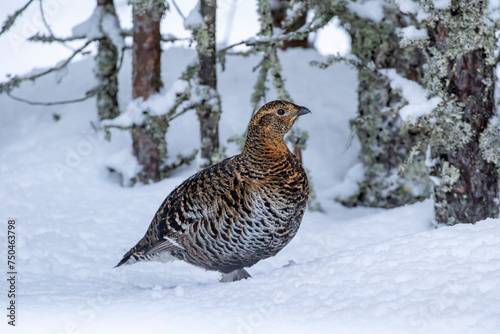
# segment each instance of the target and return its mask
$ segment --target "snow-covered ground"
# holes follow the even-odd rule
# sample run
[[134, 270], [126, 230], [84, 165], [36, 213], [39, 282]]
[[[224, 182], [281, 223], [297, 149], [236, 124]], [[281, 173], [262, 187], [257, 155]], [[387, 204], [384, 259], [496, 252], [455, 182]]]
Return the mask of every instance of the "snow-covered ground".
[[[142, 236], [163, 199], [173, 188], [198, 169], [196, 165], [179, 169], [172, 177], [157, 184], [130, 188], [121, 187], [118, 179], [108, 174], [106, 165], [129, 166], [131, 142], [127, 134], [114, 131], [110, 143], [90, 125], [98, 119], [94, 100], [72, 105], [45, 107], [27, 106], [0, 95], [1, 114], [0, 131], [0, 254], [6, 260], [7, 218], [17, 218], [18, 286], [16, 329], [7, 325], [7, 280], [1, 279], [2, 310], [1, 332], [20, 333], [388, 333], [500, 333], [500, 219], [491, 219], [472, 225], [432, 229], [432, 201], [390, 210], [361, 208], [348, 209], [334, 202], [333, 198], [351, 190], [356, 174], [352, 169], [346, 182], [349, 169], [357, 164], [357, 141], [349, 145], [350, 131], [347, 121], [356, 114], [356, 72], [343, 65], [335, 65], [326, 70], [309, 67], [308, 61], [323, 59], [313, 50], [291, 50], [281, 54], [288, 88], [296, 103], [307, 106], [313, 112], [295, 125], [309, 131], [310, 137], [304, 158], [325, 213], [307, 212], [297, 236], [281, 253], [250, 268], [251, 279], [224, 284], [218, 282], [219, 273], [208, 272], [183, 263], [142, 263], [113, 269], [124, 253]], [[244, 58], [229, 57], [226, 71], [220, 74], [219, 85], [223, 102], [221, 129], [222, 142], [244, 131], [251, 114], [249, 99], [255, 79], [252, 69], [259, 61], [258, 57]], [[15, 94], [35, 100], [57, 100], [79, 96], [94, 85], [91, 58], [72, 65], [66, 76], [50, 76], [22, 86]], [[199, 142], [196, 116], [192, 113], [175, 120], [169, 129], [168, 141], [170, 156], [190, 152]], [[192, 51], [173, 48], [164, 53], [163, 79], [167, 90], [194, 55]], [[120, 103], [124, 109], [130, 100], [130, 59], [126, 59], [121, 75]], [[235, 144], [228, 144], [228, 154], [238, 153]], [[59, 121], [54, 120], [53, 113], [62, 115]]]

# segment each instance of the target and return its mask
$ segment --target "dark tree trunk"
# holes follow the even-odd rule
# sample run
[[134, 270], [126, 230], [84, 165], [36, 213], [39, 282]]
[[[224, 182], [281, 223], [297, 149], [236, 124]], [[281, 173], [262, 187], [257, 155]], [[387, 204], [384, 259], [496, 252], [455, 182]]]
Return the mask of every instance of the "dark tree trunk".
[[[414, 146], [419, 142], [414, 134], [404, 127], [398, 112], [406, 103], [398, 91], [392, 89], [388, 78], [378, 72], [379, 69], [395, 69], [401, 76], [422, 84], [424, 56], [420, 50], [400, 47], [396, 29], [407, 25], [407, 20], [397, 11], [387, 11], [384, 20], [378, 24], [345, 11], [339, 15], [339, 19], [345, 24], [352, 40], [352, 53], [364, 64], [359, 68], [358, 77], [359, 82], [358, 93], [358, 117], [350, 123], [355, 129], [361, 145], [359, 157], [365, 168], [364, 179], [360, 182], [358, 193], [347, 199], [341, 199], [342, 203], [348, 206], [366, 206], [392, 208], [424, 199], [430, 195], [430, 184], [424, 162], [424, 154], [420, 153], [411, 162], [413, 166], [404, 173], [399, 173], [399, 169], [405, 162]], [[423, 189], [420, 193], [412, 191], [412, 187]]]
[[[453, 111], [462, 113], [461, 122], [470, 125], [470, 136], [467, 142], [461, 146], [448, 149], [437, 145], [431, 148], [432, 157], [438, 161], [432, 172], [435, 177], [443, 178], [445, 164], [458, 170], [458, 178], [449, 184], [443, 182], [435, 186], [435, 213], [437, 222], [452, 225], [459, 223], [474, 223], [485, 218], [498, 216], [499, 181], [498, 172], [495, 165], [484, 160], [480, 146], [480, 135], [486, 128], [490, 119], [495, 115], [494, 82], [496, 81], [493, 64], [489, 63], [484, 49], [476, 49], [449, 60], [448, 66], [449, 70], [448, 77], [440, 82], [444, 83], [444, 96], [454, 103], [458, 107]], [[449, 39], [461, 32], [452, 30], [438, 22], [434, 29], [428, 29], [431, 41], [438, 50], [444, 53], [449, 46]], [[456, 20], [462, 20], [462, 11], [455, 11]]]
[[194, 29], [194, 36], [197, 42], [197, 50], [199, 62], [199, 70], [198, 74], [200, 94], [203, 98], [196, 108], [198, 117], [200, 122], [201, 148], [201, 157], [206, 160], [205, 165], [209, 165], [219, 161], [219, 121], [221, 113], [220, 98], [217, 92], [216, 53], [216, 9], [217, 5], [216, 0], [200, 0], [200, 13], [203, 18], [205, 23], [203, 27], [198, 27]]
[[[118, 78], [117, 74], [118, 52], [117, 48], [108, 37], [104, 37], [99, 40], [98, 51], [96, 58], [97, 68], [95, 75], [100, 84], [100, 88], [97, 94], [97, 103], [98, 113], [100, 120], [108, 119], [112, 119], [118, 116], [120, 112], [118, 104], [117, 94], [118, 92]], [[101, 6], [104, 14], [110, 14], [116, 16], [115, 8], [113, 0], [97, 0], [97, 6]]]
[[[162, 86], [161, 75], [161, 45], [160, 22], [165, 9], [163, 2], [159, 1], [138, 1], [133, 3], [133, 72], [132, 76], [133, 92], [133, 98], [142, 98], [146, 100], [153, 94], [158, 92]], [[132, 130], [133, 146], [133, 152], [142, 168], [138, 176], [139, 181], [146, 183], [159, 181], [164, 177], [161, 170], [167, 155], [165, 136], [167, 128], [166, 122], [158, 117], [148, 116], [141, 126], [134, 125]], [[144, 113], [149, 112], [145, 109]]]
[[141, 97], [147, 99], [151, 95], [158, 92], [162, 86], [161, 75], [161, 43], [160, 22], [165, 8], [156, 1], [151, 1], [149, 6], [143, 5], [140, 1], [133, 4], [133, 72], [132, 76], [133, 86], [133, 98], [137, 98]]
[[[302, 27], [306, 24], [307, 15], [307, 11], [305, 11], [300, 15], [288, 26], [284, 28], [284, 22], [286, 18], [286, 14], [288, 6], [290, 0], [276, 0], [272, 2], [275, 4], [271, 6], [271, 13], [273, 24], [273, 26], [281, 29], [285, 29], [285, 33], [296, 31]], [[285, 50], [288, 48], [294, 48], [299, 47], [306, 48], [310, 47], [307, 36], [302, 39], [292, 40], [284, 42], [282, 49]]]

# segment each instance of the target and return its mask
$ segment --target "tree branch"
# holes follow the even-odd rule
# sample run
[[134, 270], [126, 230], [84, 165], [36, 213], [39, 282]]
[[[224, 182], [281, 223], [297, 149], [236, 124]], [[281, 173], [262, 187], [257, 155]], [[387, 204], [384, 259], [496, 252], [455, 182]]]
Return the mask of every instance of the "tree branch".
[[13, 14], [7, 17], [7, 18], [4, 23], [0, 32], [0, 36], [1, 35], [10, 29], [13, 25], [18, 16], [22, 14], [26, 8], [35, 0], [29, 0], [22, 8], [18, 10]]
[[180, 9], [177, 4], [175, 0], [172, 0], [172, 2], [178, 13], [182, 18], [184, 20], [186, 20], [186, 17], [185, 16]]
[[235, 47], [240, 45], [251, 46], [278, 46], [282, 43], [290, 40], [294, 40], [298, 39], [303, 38], [309, 34], [314, 32], [324, 26], [327, 22], [323, 22], [319, 24], [314, 24], [314, 20], [303, 29], [284, 34], [274, 37], [266, 37], [261, 39], [251, 38], [230, 45], [218, 51], [219, 52], [225, 52]]
[[21, 82], [30, 80], [31, 81], [48, 74], [52, 72], [60, 70], [68, 65], [71, 60], [78, 54], [82, 52], [89, 44], [95, 41], [94, 39], [88, 41], [82, 46], [74, 51], [72, 55], [59, 65], [48, 69], [42, 72], [29, 76], [21, 77], [15, 76], [10, 80], [6, 83], [0, 84], [0, 93], [5, 92], [10, 92], [13, 88], [18, 87]]
[[[43, 5], [43, 0], [39, 0], [39, 4], [42, 21], [50, 36], [51, 37], [55, 40], [57, 39], [56, 38], [50, 26], [46, 20]], [[63, 41], [59, 39], [57, 41], [61, 43], [63, 46], [72, 51], [74, 51], [74, 48], [68, 45]]]
[[190, 110], [194, 110], [197, 105], [197, 103], [191, 103], [186, 106], [179, 111], [178, 112], [175, 106], [173, 109], [176, 112], [172, 114], [167, 117], [167, 122], [171, 122], [171, 121], [185, 113]]
[[90, 98], [94, 96], [98, 93], [101, 88], [102, 87], [98, 86], [87, 92], [86, 96], [80, 98], [69, 100], [58, 101], [50, 102], [45, 102], [33, 101], [18, 97], [11, 94], [10, 91], [6, 91], [7, 96], [17, 101], [25, 103], [31, 105], [39, 105], [48, 106], [65, 104], [69, 104], [79, 102], [81, 102]]
[[[36, 33], [36, 34], [28, 38], [27, 40], [33, 42], [51, 43], [54, 42], [64, 43], [87, 38], [85, 37], [87, 36], [72, 36], [64, 38], [62, 38], [56, 37], [52, 35], [46, 36], [48, 35], [42, 35], [38, 33]], [[74, 51], [74, 48], [71, 48], [72, 51]]]

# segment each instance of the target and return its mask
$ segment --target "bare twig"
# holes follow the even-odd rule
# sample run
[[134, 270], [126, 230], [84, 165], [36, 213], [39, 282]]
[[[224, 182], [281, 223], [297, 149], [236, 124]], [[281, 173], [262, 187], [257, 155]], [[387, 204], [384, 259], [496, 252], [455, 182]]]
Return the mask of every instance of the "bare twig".
[[110, 124], [105, 124], [107, 125], [103, 125], [103, 128], [106, 130], [110, 128], [116, 128], [122, 130], [131, 130], [132, 128], [132, 126], [122, 126]]
[[185, 113], [190, 110], [194, 110], [195, 108], [198, 104], [196, 103], [192, 103], [190, 104], [178, 111], [175, 108], [175, 113], [174, 113], [168, 117], [167, 118], [167, 122], [171, 122], [171, 121]]
[[[56, 38], [50, 26], [46, 20], [45, 16], [45, 12], [43, 6], [43, 0], [39, 0], [39, 4], [42, 21], [50, 36], [55, 40], [57, 39]], [[74, 48], [66, 44], [65, 42], [61, 40], [57, 40], [59, 42], [65, 47], [70, 50], [74, 52]]]
[[264, 46], [279, 47], [283, 43], [287, 41], [301, 39], [305, 38], [305, 37], [323, 27], [330, 21], [333, 16], [329, 15], [325, 17], [319, 17], [314, 19], [309, 23], [302, 28], [298, 30], [287, 33], [277, 36], [267, 36], [261, 39], [251, 38], [230, 45], [219, 50], [219, 52], [225, 52], [235, 47], [240, 45], [253, 46]]
[[190, 165], [191, 161], [194, 160], [198, 151], [197, 149], [194, 149], [192, 153], [190, 155], [186, 156], [179, 154], [177, 157], [177, 161], [174, 162], [168, 165], [163, 167], [162, 170], [163, 171], [168, 174], [175, 169], [185, 164]]
[[31, 80], [31, 81], [55, 71], [61, 70], [63, 68], [68, 65], [68, 64], [76, 55], [80, 53], [91, 43], [95, 41], [95, 39], [88, 41], [82, 46], [74, 51], [72, 55], [59, 65], [48, 69], [39, 73], [30, 76], [20, 77], [16, 76], [7, 82], [0, 85], [0, 93], [4, 92], [10, 92], [13, 88], [19, 86], [20, 82]]
[[[102, 90], [102, 86], [97, 86], [87, 91], [84, 97], [68, 100], [57, 101], [47, 102], [33, 101], [13, 95], [12, 96], [11, 91], [12, 87], [9, 89], [5, 89], [6, 94], [11, 98], [17, 101], [25, 103], [32, 105], [41, 105], [46, 106], [66, 104], [81, 102], [90, 98], [96, 95]], [[119, 64], [117, 67], [116, 73], [119, 72], [123, 64], [124, 53], [122, 51]], [[37, 78], [20, 78], [17, 84], [23, 81], [28, 80], [33, 80]], [[60, 68], [62, 68], [67, 65], [70, 61], [66, 61]], [[86, 48], [84, 47], [80, 48], [80, 51]], [[51, 72], [47, 71], [44, 73], [47, 74]], [[1, 90], [1, 85], [0, 86], [0, 92]]]
[[39, 4], [42, 21], [43, 21], [44, 25], [48, 31], [51, 36], [54, 36], [54, 34], [50, 26], [46, 20], [45, 15], [44, 9], [43, 6], [43, 0], [39, 0]]
[[244, 40], [230, 45], [219, 50], [219, 52], [224, 52], [237, 46], [245, 44], [245, 45], [249, 46], [250, 41], [248, 40]]
[[69, 100], [58, 101], [46, 102], [33, 101], [29, 100], [13, 95], [8, 90], [6, 93], [9, 97], [17, 101], [25, 103], [31, 105], [39, 105], [48, 106], [65, 104], [69, 104], [79, 102], [81, 102], [90, 98], [94, 96], [99, 92], [100, 88], [100, 86], [98, 86], [93, 89], [89, 90], [86, 95], [86, 96], [80, 98]]
[[168, 36], [162, 36], [161, 42], [169, 42], [173, 43], [179, 41], [189, 41], [191, 44], [193, 40], [192, 37], [189, 37], [181, 38], [172, 35]]
[[268, 37], [260, 39], [251, 38], [246, 40], [235, 43], [221, 49], [219, 52], [224, 52], [235, 47], [240, 45], [253, 46], [278, 46], [282, 43], [286, 41], [302, 38], [315, 31], [320, 28], [315, 26], [309, 28], [302, 31], [296, 31], [285, 34], [275, 37]]
[[[167, 34], [169, 35], [162, 35], [161, 41], [164, 42], [169, 42], [186, 41], [192, 42], [192, 37], [188, 37], [182, 38], [177, 37], [171, 34]], [[132, 37], [133, 35], [132, 31], [128, 29], [122, 29], [121, 33], [120, 33], [122, 37]]]
[[177, 11], [184, 21], [185, 19], [186, 21], [186, 17], [185, 16], [180, 9], [177, 4], [175, 0], [172, 0], [172, 2]]
[[84, 45], [74, 51], [72, 55], [59, 65], [42, 72], [26, 78], [25, 80], [33, 80], [50, 73], [61, 69], [67, 66], [70, 62], [76, 55], [80, 53], [89, 45], [93, 42], [97, 40], [95, 39], [91, 39], [93, 40], [88, 40]]

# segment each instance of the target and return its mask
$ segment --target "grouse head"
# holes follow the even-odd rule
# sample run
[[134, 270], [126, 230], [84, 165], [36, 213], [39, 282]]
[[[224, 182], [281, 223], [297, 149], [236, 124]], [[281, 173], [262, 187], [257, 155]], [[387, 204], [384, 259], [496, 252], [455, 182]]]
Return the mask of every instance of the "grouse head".
[[284, 100], [277, 100], [268, 103], [261, 107], [255, 114], [250, 122], [248, 134], [250, 136], [257, 136], [264, 140], [283, 140], [284, 135], [290, 130], [296, 120], [301, 116], [310, 113], [310, 110], [306, 108]]

